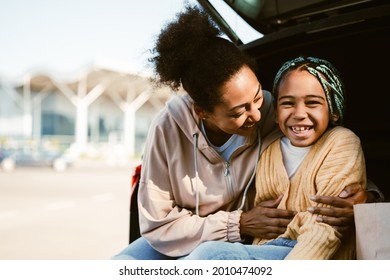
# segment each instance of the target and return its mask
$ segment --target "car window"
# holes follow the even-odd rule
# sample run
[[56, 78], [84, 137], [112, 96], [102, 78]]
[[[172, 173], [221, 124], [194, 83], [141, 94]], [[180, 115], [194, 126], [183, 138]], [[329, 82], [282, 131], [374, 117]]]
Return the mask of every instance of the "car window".
[[243, 44], [251, 42], [262, 37], [263, 35], [252, 27], [237, 14], [225, 1], [221, 0], [209, 0], [210, 3], [224, 19], [235, 33], [239, 37]]

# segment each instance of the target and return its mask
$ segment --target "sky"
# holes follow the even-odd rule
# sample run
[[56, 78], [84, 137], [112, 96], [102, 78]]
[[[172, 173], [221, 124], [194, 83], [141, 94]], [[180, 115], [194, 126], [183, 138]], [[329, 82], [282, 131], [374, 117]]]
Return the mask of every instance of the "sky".
[[[0, 77], [11, 79], [16, 79], [31, 71], [42, 69], [66, 75], [93, 65], [102, 65], [133, 73], [142, 73], [148, 71], [147, 62], [148, 52], [153, 46], [153, 41], [165, 23], [173, 19], [176, 13], [183, 9], [185, 1], [181, 0], [0, 0]], [[239, 27], [240, 23], [235, 16], [232, 20], [234, 26]], [[250, 41], [257, 33], [248, 33], [249, 39], [243, 39]], [[213, 0], [217, 4], [223, 0]], [[196, 0], [187, 0], [195, 4]]]

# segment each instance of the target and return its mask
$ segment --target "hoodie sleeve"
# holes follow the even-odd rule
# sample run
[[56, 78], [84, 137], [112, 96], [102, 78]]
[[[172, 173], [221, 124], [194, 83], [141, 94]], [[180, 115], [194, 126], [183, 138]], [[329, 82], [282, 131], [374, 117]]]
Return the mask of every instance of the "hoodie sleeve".
[[[230, 211], [217, 211], [199, 216], [194, 213], [193, 207], [186, 202], [193, 200], [183, 183], [179, 186], [180, 180], [184, 181], [188, 178], [181, 178], [188, 176], [183, 171], [186, 159], [192, 158], [192, 147], [186, 145], [186, 140], [177, 136], [180, 132], [176, 129], [167, 116], [160, 115], [160, 119], [165, 119], [153, 124], [150, 129], [143, 159], [143, 164], [138, 198], [140, 223], [140, 228], [142, 236], [147, 239], [153, 248], [166, 255], [176, 257], [187, 255], [202, 242], [210, 240], [215, 240], [236, 242], [241, 240], [239, 232], [240, 210]], [[178, 161], [171, 161], [176, 157]]]

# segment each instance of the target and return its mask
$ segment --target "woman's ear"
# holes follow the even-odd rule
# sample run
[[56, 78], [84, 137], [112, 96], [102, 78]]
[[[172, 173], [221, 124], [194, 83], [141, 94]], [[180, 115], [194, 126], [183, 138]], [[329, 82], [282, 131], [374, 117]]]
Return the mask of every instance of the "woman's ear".
[[338, 121], [339, 119], [339, 115], [337, 114], [333, 114], [332, 116], [332, 120], [334, 123]]
[[196, 104], [194, 104], [194, 110], [197, 115], [200, 119], [204, 119], [203, 120], [207, 118], [207, 114], [206, 111]]

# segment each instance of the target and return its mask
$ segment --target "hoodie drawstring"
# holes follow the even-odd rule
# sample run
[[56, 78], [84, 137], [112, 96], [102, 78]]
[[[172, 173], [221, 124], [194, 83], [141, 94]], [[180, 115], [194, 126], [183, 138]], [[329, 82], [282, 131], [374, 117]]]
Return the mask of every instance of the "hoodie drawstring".
[[[199, 200], [198, 179], [199, 179], [198, 172], [197, 153], [198, 141], [198, 137], [199, 137], [198, 133], [194, 133], [193, 135], [194, 143], [193, 148], [195, 172], [195, 181], [196, 203], [196, 207], [195, 209], [196, 215], [199, 215]], [[242, 210], [244, 208], [246, 199], [247, 193], [251, 184], [255, 177], [259, 159], [260, 158], [261, 148], [261, 143], [260, 130], [258, 130], [258, 149], [257, 156], [255, 164], [252, 175], [245, 188], [244, 191], [241, 204], [238, 210]]]
[[199, 215], [199, 198], [198, 181], [198, 177], [199, 179], [198, 172], [197, 156], [198, 138], [198, 133], [194, 133], [193, 135], [194, 143], [194, 151], [193, 149], [194, 157], [195, 175], [195, 183], [196, 201], [196, 207], [195, 209], [196, 215], [200, 216]]
[[258, 164], [260, 156], [261, 150], [261, 144], [260, 129], [258, 129], [258, 149], [257, 156], [254, 169], [252, 175], [245, 188], [243, 195], [241, 204], [238, 210], [243, 210], [245, 204], [247, 193], [251, 184], [255, 177]]

